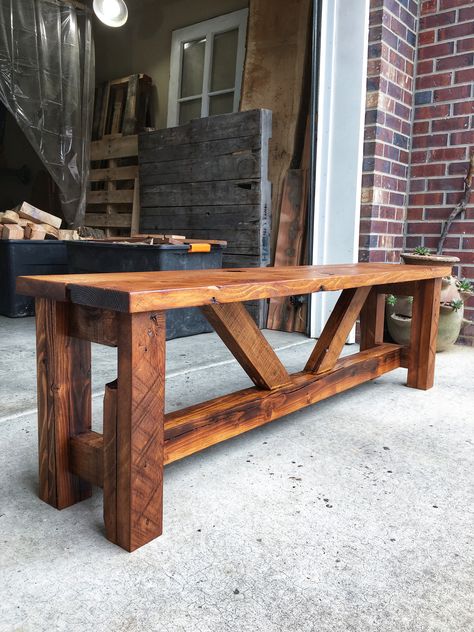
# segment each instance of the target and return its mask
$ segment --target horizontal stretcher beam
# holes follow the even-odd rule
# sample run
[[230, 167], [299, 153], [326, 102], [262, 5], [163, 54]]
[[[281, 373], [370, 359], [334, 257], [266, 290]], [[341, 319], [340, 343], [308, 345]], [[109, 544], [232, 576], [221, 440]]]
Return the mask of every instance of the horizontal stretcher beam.
[[[249, 388], [165, 415], [165, 430], [164, 463], [168, 464], [223, 441], [270, 422], [295, 411], [373, 379], [402, 366], [404, 353], [402, 346], [386, 343], [373, 348], [340, 359], [332, 370], [317, 375], [305, 372], [293, 374], [290, 382], [270, 391], [256, 388]], [[96, 432], [86, 432], [71, 438], [69, 444], [71, 471], [92, 484], [101, 486], [103, 481], [103, 437]]]

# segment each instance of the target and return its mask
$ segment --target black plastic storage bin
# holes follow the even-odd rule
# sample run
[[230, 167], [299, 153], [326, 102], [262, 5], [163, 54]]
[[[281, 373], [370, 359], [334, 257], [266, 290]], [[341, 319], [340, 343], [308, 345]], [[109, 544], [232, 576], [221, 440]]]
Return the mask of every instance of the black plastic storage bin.
[[[207, 253], [191, 252], [188, 245], [173, 245], [163, 244], [151, 245], [124, 243], [110, 243], [86, 241], [67, 241], [68, 269], [70, 273], [138, 272], [147, 271], [216, 269], [222, 267], [222, 247], [218, 245], [211, 245], [211, 251]], [[176, 338], [214, 331], [198, 308], [184, 308], [167, 311], [166, 319], [166, 336], [168, 340]]]
[[34, 298], [17, 294], [15, 289], [17, 277], [27, 275], [65, 274], [69, 271], [67, 265], [67, 254], [65, 242], [53, 240], [0, 240], [0, 315], [11, 317], [34, 316]]

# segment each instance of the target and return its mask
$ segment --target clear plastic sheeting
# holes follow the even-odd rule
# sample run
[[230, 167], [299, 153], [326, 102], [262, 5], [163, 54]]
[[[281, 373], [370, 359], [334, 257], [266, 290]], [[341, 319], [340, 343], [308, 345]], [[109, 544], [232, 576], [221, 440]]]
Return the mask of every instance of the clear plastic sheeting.
[[84, 222], [94, 93], [94, 53], [90, 16], [87, 11], [55, 0], [0, 0], [0, 98], [15, 118], [59, 188], [64, 217], [69, 226], [79, 226]]

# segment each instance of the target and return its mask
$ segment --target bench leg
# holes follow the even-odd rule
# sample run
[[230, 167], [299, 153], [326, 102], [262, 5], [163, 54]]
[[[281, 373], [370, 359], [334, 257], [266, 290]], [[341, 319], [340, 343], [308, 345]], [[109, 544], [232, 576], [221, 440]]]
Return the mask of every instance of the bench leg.
[[407, 385], [411, 387], [426, 390], [433, 386], [437, 335], [438, 329], [441, 285], [442, 278], [418, 281], [413, 299], [411, 334], [408, 367], [408, 374]]
[[91, 427], [91, 388], [90, 371], [91, 365], [90, 342], [73, 338], [68, 336], [69, 316], [69, 304], [38, 298], [36, 304], [38, 408], [39, 460], [39, 495], [41, 499], [56, 508], [62, 509], [89, 497], [91, 493], [91, 485], [70, 472], [68, 443], [70, 438], [78, 434], [89, 431]]
[[377, 287], [373, 287], [368, 296], [360, 313], [360, 351], [372, 348], [383, 343], [385, 308], [385, 294], [378, 294]]
[[162, 534], [164, 413], [165, 359], [165, 313], [153, 313], [120, 314], [118, 344], [118, 374], [115, 411], [113, 388], [108, 389], [104, 422], [105, 457], [104, 478], [104, 514], [107, 538], [128, 551], [133, 551]]

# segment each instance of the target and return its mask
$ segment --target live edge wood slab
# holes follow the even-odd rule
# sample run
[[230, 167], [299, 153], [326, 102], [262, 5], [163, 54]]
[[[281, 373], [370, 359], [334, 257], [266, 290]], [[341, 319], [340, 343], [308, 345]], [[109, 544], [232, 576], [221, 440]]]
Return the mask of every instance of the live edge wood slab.
[[[408, 368], [407, 386], [428, 390], [433, 384], [441, 278], [450, 274], [450, 268], [438, 267], [363, 263], [351, 265], [309, 266], [302, 267], [24, 277], [17, 280], [17, 292], [36, 297], [39, 440], [39, 494], [43, 500], [60, 510], [90, 496], [92, 485], [103, 486], [106, 538], [131, 552], [162, 534], [163, 466], [400, 367]], [[178, 411], [164, 413], [165, 368], [165, 309], [198, 306], [256, 386]], [[241, 301], [342, 290], [334, 310], [302, 371], [290, 376], [246, 310]], [[117, 380], [105, 386], [103, 436], [91, 430], [91, 342], [118, 347]], [[383, 341], [384, 295], [390, 293], [414, 296], [411, 342], [405, 347]], [[339, 359], [347, 337], [360, 313], [361, 352]]]

